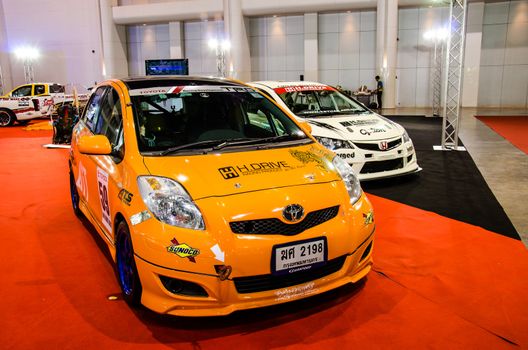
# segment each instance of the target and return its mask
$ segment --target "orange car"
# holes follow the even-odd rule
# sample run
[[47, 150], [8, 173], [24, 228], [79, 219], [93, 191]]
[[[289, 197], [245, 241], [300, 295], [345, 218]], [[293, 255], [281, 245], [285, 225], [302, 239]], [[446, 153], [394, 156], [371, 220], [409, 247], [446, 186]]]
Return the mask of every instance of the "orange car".
[[106, 242], [115, 260], [117, 275], [125, 300], [132, 305], [142, 304], [156, 312], [186, 316], [225, 315], [237, 310], [267, 306], [314, 295], [361, 279], [370, 271], [374, 228], [372, 208], [349, 165], [319, 144], [309, 134], [309, 127], [296, 121], [273, 102], [252, 88], [230, 80], [185, 77], [109, 80], [96, 87], [73, 133], [70, 157], [70, 182], [72, 205], [76, 214], [86, 216]]

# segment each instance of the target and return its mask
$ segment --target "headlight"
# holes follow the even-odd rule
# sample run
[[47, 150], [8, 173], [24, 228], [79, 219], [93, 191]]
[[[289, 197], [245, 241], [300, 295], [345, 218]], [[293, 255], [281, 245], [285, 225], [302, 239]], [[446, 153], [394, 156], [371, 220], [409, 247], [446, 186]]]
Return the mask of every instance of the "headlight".
[[403, 137], [403, 143], [407, 143], [407, 142], [411, 141], [409, 136], [407, 132], [407, 131], [404, 130]]
[[198, 230], [203, 230], [205, 227], [201, 213], [184, 188], [177, 182], [168, 178], [152, 176], [140, 176], [137, 181], [142, 198], [147, 207], [159, 221], [178, 227], [187, 228]]
[[345, 148], [352, 149], [354, 148], [352, 144], [348, 141], [344, 140], [330, 138], [314, 136], [317, 141], [327, 148], [331, 150], [341, 149]]
[[332, 162], [334, 166], [344, 182], [350, 198], [350, 203], [353, 204], [357, 202], [361, 196], [362, 190], [358, 179], [350, 165], [338, 156], [335, 156]]

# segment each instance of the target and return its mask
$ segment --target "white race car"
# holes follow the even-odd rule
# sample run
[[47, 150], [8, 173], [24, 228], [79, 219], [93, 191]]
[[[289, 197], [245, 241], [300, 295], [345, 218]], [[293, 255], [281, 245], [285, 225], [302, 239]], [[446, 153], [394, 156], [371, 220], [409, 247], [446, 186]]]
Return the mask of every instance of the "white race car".
[[403, 175], [417, 172], [421, 170], [417, 162], [416, 154], [412, 141], [403, 127], [373, 112], [357, 101], [341, 93], [331, 86], [312, 82], [289, 82], [261, 81], [248, 84], [252, 86], [258, 88], [284, 108], [290, 111], [299, 118], [309, 123], [312, 128], [312, 135], [322, 144], [334, 152], [349, 163], [361, 180], [368, 180]]

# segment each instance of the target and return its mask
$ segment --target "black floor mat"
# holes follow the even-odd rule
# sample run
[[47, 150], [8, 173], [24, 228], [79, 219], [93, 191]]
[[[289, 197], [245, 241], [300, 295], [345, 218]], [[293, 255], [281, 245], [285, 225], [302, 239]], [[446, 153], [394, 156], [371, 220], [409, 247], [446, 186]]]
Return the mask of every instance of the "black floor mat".
[[417, 152], [418, 162], [423, 169], [420, 173], [408, 176], [366, 182], [362, 183], [364, 190], [369, 193], [440, 214], [447, 217], [479, 226], [491, 231], [516, 239], [520, 239], [517, 232], [501, 206], [491, 191], [468, 152], [452, 151], [433, 151], [433, 145], [440, 145], [441, 136], [442, 118], [410, 117], [398, 117], [390, 116], [389, 118], [405, 127], [414, 143]]

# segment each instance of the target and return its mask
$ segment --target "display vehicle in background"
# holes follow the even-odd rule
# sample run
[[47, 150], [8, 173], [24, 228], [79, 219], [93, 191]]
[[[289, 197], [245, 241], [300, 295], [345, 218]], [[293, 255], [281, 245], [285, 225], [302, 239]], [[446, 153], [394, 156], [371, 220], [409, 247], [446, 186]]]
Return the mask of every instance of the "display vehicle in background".
[[351, 166], [358, 175], [360, 180], [369, 180], [415, 173], [421, 170], [418, 164], [415, 150], [412, 142], [404, 128], [400, 125], [375, 113], [356, 100], [341, 93], [333, 87], [319, 83], [309, 82], [290, 82], [262, 81], [248, 84], [257, 88], [274, 100], [277, 104], [311, 125], [313, 135], [317, 141], [336, 153]]
[[156, 312], [184, 316], [226, 315], [235, 311], [277, 304], [318, 294], [363, 279], [371, 269], [371, 257], [375, 226], [372, 208], [350, 166], [340, 158], [316, 142], [309, 134], [309, 126], [290, 117], [274, 103], [252, 88], [230, 80], [192, 77], [151, 77], [106, 81], [95, 88], [82, 116], [74, 128], [69, 159], [71, 197], [74, 213], [86, 216], [108, 246], [115, 263], [117, 276], [125, 300], [132, 305], [142, 304]]
[[53, 83], [32, 83], [19, 86], [7, 94], [0, 97], [0, 127], [10, 126], [17, 122], [20, 124], [24, 124], [35, 118], [50, 117], [56, 110], [59, 107], [66, 104], [73, 104], [76, 97], [82, 103], [88, 99], [88, 94], [80, 94], [76, 96], [73, 94], [66, 94], [64, 85]]

